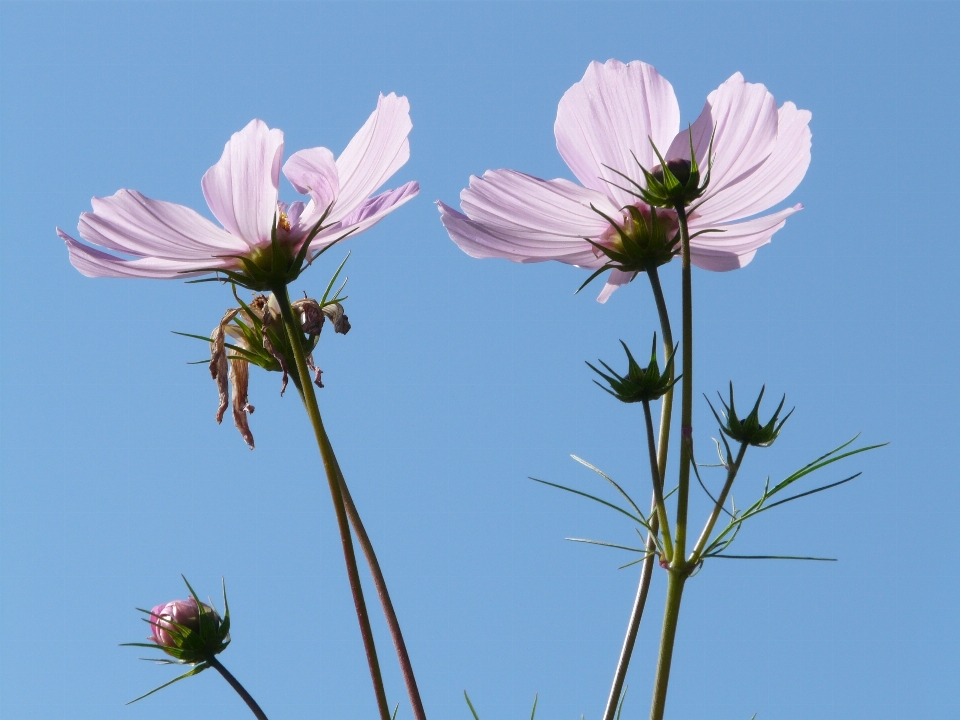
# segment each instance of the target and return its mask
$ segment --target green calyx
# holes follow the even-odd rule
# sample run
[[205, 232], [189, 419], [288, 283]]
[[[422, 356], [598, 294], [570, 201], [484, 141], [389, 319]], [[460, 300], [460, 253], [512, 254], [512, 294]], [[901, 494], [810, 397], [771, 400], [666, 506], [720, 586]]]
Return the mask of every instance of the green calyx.
[[641, 185], [626, 175], [614, 170], [628, 181], [634, 188], [623, 188], [652, 207], [676, 209], [689, 206], [702, 196], [709, 185], [712, 162], [712, 137], [707, 151], [708, 165], [706, 173], [702, 175], [693, 146], [692, 129], [688, 130], [690, 154], [688, 159], [677, 159], [665, 160], [651, 139], [651, 144], [660, 164], [650, 170], [645, 168], [634, 158], [643, 174], [646, 182], [646, 187]]
[[720, 401], [723, 406], [722, 418], [707, 398], [708, 403], [724, 434], [736, 441], [757, 447], [768, 447], [776, 440], [782, 427], [792, 413], [793, 408], [779, 421], [779, 417], [785, 402], [785, 394], [772, 417], [765, 425], [759, 419], [759, 409], [765, 390], [765, 385], [761, 390], [752, 410], [745, 418], [739, 419], [735, 407], [733, 386], [731, 381], [729, 393], [729, 405], [720, 395]]
[[690, 159], [673, 159], [666, 162], [657, 148], [652, 146], [660, 163], [651, 172], [641, 167], [648, 185], [641, 193], [645, 202], [654, 207], [666, 207], [675, 208], [688, 206], [703, 195], [709, 184], [710, 178], [710, 158], [712, 154], [712, 137], [708, 151], [708, 166], [706, 174], [702, 178], [693, 146], [692, 130], [688, 130], [690, 153]]
[[588, 362], [586, 364], [609, 384], [610, 388], [605, 387], [595, 379], [594, 382], [605, 391], [624, 403], [649, 402], [660, 398], [678, 382], [681, 376], [672, 377], [676, 347], [667, 360], [663, 372], [659, 370], [656, 354], [657, 337], [654, 333], [653, 344], [650, 362], [647, 368], [641, 368], [635, 360], [626, 344], [621, 340], [628, 359], [627, 373], [621, 376], [602, 360], [599, 361], [610, 374], [606, 374]]
[[609, 217], [595, 207], [591, 206], [593, 210], [607, 221], [616, 232], [613, 243], [606, 245], [587, 239], [590, 244], [607, 258], [607, 262], [597, 270], [581, 285], [580, 290], [605, 271], [612, 269], [635, 273], [642, 272], [666, 264], [680, 253], [680, 233], [672, 229], [662, 216], [658, 216], [655, 208], [650, 209], [649, 216], [636, 206], [628, 205], [622, 209], [626, 216], [622, 224]]
[[323, 215], [298, 245], [278, 240], [278, 222], [286, 230], [290, 230], [285, 216], [278, 211], [274, 221], [269, 245], [252, 249], [249, 254], [223, 256], [237, 261], [239, 267], [235, 269], [209, 268], [200, 271], [214, 273], [214, 277], [188, 281], [192, 283], [218, 281], [227, 281], [259, 293], [285, 286], [297, 279], [304, 269], [315, 261], [319, 256], [352, 233], [356, 228], [345, 233], [315, 253], [310, 254], [310, 245], [319, 232], [328, 228], [324, 223], [331, 208], [327, 208]]

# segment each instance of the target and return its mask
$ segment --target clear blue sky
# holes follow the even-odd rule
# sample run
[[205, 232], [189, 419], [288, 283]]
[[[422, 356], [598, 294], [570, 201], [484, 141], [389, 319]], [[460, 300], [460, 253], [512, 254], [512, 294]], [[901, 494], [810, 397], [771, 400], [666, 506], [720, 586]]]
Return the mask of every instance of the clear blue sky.
[[[638, 282], [600, 306], [592, 293], [572, 294], [585, 275], [574, 267], [471, 260], [448, 239], [433, 202], [456, 203], [470, 174], [505, 166], [547, 178], [571, 176], [556, 151], [552, 132], [557, 102], [591, 60], [640, 59], [654, 64], [676, 89], [684, 123], [694, 120], [707, 93], [736, 71], [813, 113], [813, 162], [793, 201], [806, 205], [746, 269], [728, 274], [694, 273], [699, 391], [712, 394], [732, 379], [746, 392], [785, 393], [797, 410], [774, 448], [747, 457], [738, 501], [854, 434], [891, 445], [820, 476], [824, 483], [863, 469], [862, 479], [759, 519], [738, 541], [740, 552], [836, 555], [838, 564], [713, 561], [687, 586], [668, 711], [671, 718], [822, 720], [960, 717], [958, 490], [958, 235], [953, 217], [960, 108], [960, 6], [954, 3], [235, 3], [1, 3], [0, 8], [0, 398], [0, 550], [0, 712], [10, 720], [236, 718], [248, 712], [223, 681], [208, 672], [125, 709], [123, 703], [174, 675], [116, 644], [143, 639], [147, 629], [134, 609], [183, 596], [182, 571], [203, 595], [216, 595], [225, 576], [234, 618], [233, 646], [221, 657], [273, 718], [360, 718], [375, 714], [327, 490], [303, 410], [294, 394], [278, 398], [279, 376], [255, 373], [251, 388], [257, 449], [251, 453], [231, 426], [214, 424], [216, 391], [202, 365], [207, 348], [169, 331], [208, 333], [231, 303], [227, 288], [174, 282], [89, 280], [72, 269], [54, 226], [71, 232], [91, 199], [126, 187], [207, 212], [198, 182], [231, 134], [256, 116], [285, 131], [288, 152], [323, 144], [338, 154], [384, 92], [410, 97], [412, 157], [390, 186], [418, 179], [421, 195], [349, 245], [349, 336], [324, 335], [318, 357], [326, 375], [320, 402], [348, 481], [382, 558], [431, 718], [466, 719], [465, 687], [485, 720], [527, 717], [537, 691], [542, 719], [600, 716], [639, 574], [622, 553], [563, 542], [566, 535], [630, 542], [635, 531], [611, 512], [529, 482], [528, 475], [597, 490], [593, 475], [567, 457], [578, 453], [645, 497], [647, 484], [636, 408], [620, 406], [594, 386], [583, 360], [619, 359], [619, 339], [644, 348], [657, 324], [648, 290]], [[657, 574], [630, 678], [625, 719], [647, 714], [665, 580]], [[411, 718], [383, 624], [376, 621], [390, 698]], [[320, 293], [339, 256], [308, 271], [292, 289]], [[697, 402], [695, 426], [704, 453], [715, 431], [705, 403]], [[678, 302], [678, 267], [663, 271], [670, 301]]]

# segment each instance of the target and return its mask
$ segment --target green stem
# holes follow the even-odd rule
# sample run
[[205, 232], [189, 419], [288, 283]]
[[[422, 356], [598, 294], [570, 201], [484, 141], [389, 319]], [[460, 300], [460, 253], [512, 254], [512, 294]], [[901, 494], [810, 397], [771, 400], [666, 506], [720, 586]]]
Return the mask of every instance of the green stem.
[[217, 670], [245, 702], [258, 720], [268, 720], [268, 718], [250, 694], [232, 674], [217, 660], [215, 656], [211, 655], [206, 660], [207, 664]]
[[683, 590], [687, 575], [685, 571], [680, 572], [671, 570], [669, 574], [659, 657], [650, 716], [651, 720], [663, 720], [673, 651]]
[[649, 401], [642, 401], [648, 445], [653, 491], [659, 521], [662, 528], [664, 552], [667, 558], [673, 558], [673, 550], [666, 508], [663, 493], [663, 482], [659, 472], [656, 443], [654, 439], [653, 424]]
[[273, 289], [279, 303], [283, 321], [295, 360], [300, 389], [305, 408], [312, 424], [326, 474], [340, 534], [350, 586], [360, 627], [381, 720], [391, 720], [369, 618], [364, 599], [341, 488], [342, 474], [330, 442], [322, 422], [316, 397], [310, 377], [302, 344], [303, 333], [298, 320], [293, 314], [286, 285]]
[[694, 565], [700, 561], [702, 553], [722, 509], [728, 494], [737, 475], [748, 445], [746, 442], [741, 444], [737, 457], [733, 465], [728, 467], [728, 475], [724, 486], [716, 502], [713, 510], [689, 558], [689, 564]]
[[368, 564], [394, 644], [412, 708], [416, 720], [426, 720], [426, 717], [413, 669], [395, 610], [392, 603], [382, 571], [371, 543], [343, 477], [340, 475], [341, 488], [346, 512]]
[[[658, 529], [659, 521], [655, 514], [651, 519], [649, 524], [652, 532], [648, 532], [645, 548], [647, 556], [643, 562], [638, 588], [611, 688], [606, 707], [603, 720], [614, 720], [619, 703], [631, 657], [639, 630], [652, 576], [656, 551], [655, 534]], [[655, 509], [657, 499], [653, 498], [651, 504], [651, 510]]]
[[[614, 720], [644, 611], [654, 567], [656, 545], [655, 539], [659, 524], [658, 516], [654, 515], [649, 522], [653, 533], [648, 533], [645, 549], [647, 556], [642, 565], [638, 588], [604, 714], [603, 720]], [[659, 315], [665, 362], [674, 349], [672, 332], [667, 308], [656, 265], [646, 269]], [[666, 474], [671, 420], [674, 393], [672, 385], [662, 399], [657, 454], [658, 473], [662, 481]], [[651, 512], [657, 507], [655, 496], [651, 503]]]
[[658, 664], [651, 709], [651, 720], [662, 720], [665, 706], [674, 644], [684, 584], [689, 574], [685, 556], [689, 488], [692, 453], [693, 347], [692, 287], [689, 231], [685, 207], [681, 204], [676, 207], [681, 236], [682, 324], [681, 431], [679, 475], [674, 545], [675, 550], [670, 562], [666, 603], [660, 645]]
[[681, 428], [679, 482], [677, 497], [677, 511], [675, 535], [676, 555], [672, 558], [671, 567], [679, 572], [685, 570], [685, 554], [690, 474], [690, 467], [692, 460], [693, 343], [692, 292], [689, 230], [684, 205], [678, 205], [676, 209], [680, 226], [682, 249], [682, 365], [681, 392]]
[[[663, 340], [664, 364], [674, 349], [674, 344], [668, 312], [659, 278], [657, 267], [650, 267], [647, 271], [658, 312]], [[666, 478], [666, 471], [671, 423], [674, 392], [672, 385], [662, 399], [658, 446], [658, 466], [661, 479]], [[674, 374], [672, 370], [669, 379], [673, 380]]]

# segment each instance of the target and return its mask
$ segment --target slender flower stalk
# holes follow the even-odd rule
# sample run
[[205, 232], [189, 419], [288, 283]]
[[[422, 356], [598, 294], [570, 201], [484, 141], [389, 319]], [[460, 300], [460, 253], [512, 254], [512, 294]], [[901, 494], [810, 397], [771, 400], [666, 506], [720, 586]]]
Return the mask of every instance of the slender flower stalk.
[[[615, 720], [626, 677], [645, 607], [654, 568], [656, 544], [655, 540], [659, 525], [658, 515], [654, 514], [650, 521], [650, 528], [645, 545], [646, 557], [643, 562], [638, 587], [603, 718], [603, 720]], [[657, 469], [661, 481], [666, 475], [674, 391], [673, 384], [662, 398], [657, 453]], [[672, 331], [665, 299], [656, 266], [651, 266], [646, 271], [657, 307], [663, 342], [664, 358], [668, 357], [674, 350]], [[656, 495], [651, 499], [651, 512], [656, 507]]]
[[346, 512], [368, 564], [395, 647], [405, 684], [416, 720], [427, 720], [409, 656], [396, 613], [391, 600], [384, 577], [372, 545], [341, 472], [339, 475], [342, 495]]
[[[626, 676], [641, 623], [654, 567], [655, 553], [656, 549], [655, 534], [659, 526], [659, 521], [655, 513], [649, 523], [652, 532], [648, 532], [645, 548], [646, 557], [643, 562], [637, 592], [628, 625], [603, 718], [603, 720], [615, 720], [620, 702]], [[651, 502], [651, 510], [655, 509], [656, 501], [654, 497]]]
[[665, 502], [663, 494], [663, 479], [659, 472], [656, 443], [654, 439], [653, 423], [649, 402], [643, 401], [643, 408], [650, 460], [651, 475], [653, 486], [653, 492], [657, 513], [662, 527], [664, 551], [667, 558], [673, 557], [673, 551]]
[[302, 345], [303, 332], [292, 310], [286, 284], [272, 289], [280, 306], [282, 319], [295, 357], [298, 384], [306, 410], [312, 424], [326, 474], [337, 520], [352, 594], [364, 644], [381, 720], [390, 720], [391, 716], [387, 702], [372, 631], [365, 603], [342, 492], [342, 474], [320, 416], [319, 408], [310, 378]]
[[682, 314], [682, 354], [683, 372], [681, 390], [681, 430], [679, 480], [673, 556], [670, 560], [668, 571], [668, 584], [657, 671], [651, 709], [651, 720], [663, 720], [673, 650], [684, 584], [689, 574], [685, 554], [687, 510], [690, 469], [692, 461], [692, 399], [693, 395], [692, 292], [689, 232], [685, 207], [679, 203], [676, 207], [681, 236]]
[[236, 678], [217, 660], [215, 656], [211, 655], [206, 659], [206, 663], [218, 671], [221, 675], [241, 697], [245, 702], [258, 720], [268, 720], [267, 716], [259, 706], [255, 700]]
[[675, 554], [671, 561], [671, 568], [680, 571], [685, 570], [685, 555], [690, 469], [692, 461], [693, 342], [692, 305], [692, 290], [690, 240], [686, 211], [682, 204], [678, 204], [676, 208], [681, 235], [682, 257], [681, 274], [682, 280], [682, 354], [683, 374], [681, 388], [681, 430], [679, 476], [677, 499], [677, 509], [675, 533]]
[[734, 463], [728, 467], [727, 479], [701, 534], [689, 558], [690, 563], [695, 565], [700, 561], [702, 554], [724, 505], [726, 499], [738, 472], [749, 443], [743, 442]]

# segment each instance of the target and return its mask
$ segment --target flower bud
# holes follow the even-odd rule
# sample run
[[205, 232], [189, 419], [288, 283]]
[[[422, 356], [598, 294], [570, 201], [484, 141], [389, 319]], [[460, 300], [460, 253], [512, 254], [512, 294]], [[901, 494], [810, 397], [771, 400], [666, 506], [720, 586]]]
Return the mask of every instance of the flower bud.
[[216, 609], [193, 596], [183, 600], [176, 600], [156, 606], [149, 612], [143, 611], [149, 616], [146, 620], [151, 626], [150, 641], [181, 664], [198, 664], [223, 651], [230, 644], [229, 625], [229, 611], [224, 593], [225, 614], [222, 620]]
[[659, 369], [656, 356], [656, 334], [654, 334], [651, 358], [647, 368], [640, 368], [626, 344], [621, 341], [628, 358], [628, 371], [623, 377], [602, 361], [598, 361], [612, 374], [610, 376], [602, 372], [588, 362], [587, 365], [609, 383], [610, 390], [594, 380], [601, 388], [624, 403], [649, 402], [660, 398], [677, 383], [681, 377], [672, 378], [674, 360], [676, 348], [667, 360], [663, 374]]
[[720, 397], [723, 408], [723, 419], [708, 400], [711, 410], [718, 422], [723, 433], [735, 441], [757, 447], [768, 447], [776, 440], [782, 427], [792, 413], [792, 408], [778, 424], [779, 415], [783, 408], [785, 401], [785, 394], [773, 416], [765, 425], [759, 421], [759, 408], [765, 389], [765, 385], [761, 390], [753, 408], [749, 414], [743, 419], [739, 418], [735, 408], [733, 387], [731, 381], [729, 393], [729, 405]]
[[[647, 183], [646, 187], [639, 192], [640, 197], [652, 207], [671, 208], [686, 207], [702, 196], [709, 184], [710, 176], [709, 163], [706, 175], [702, 179], [694, 149], [691, 129], [690, 134], [690, 154], [689, 159], [675, 157], [666, 162], [657, 148], [653, 148], [660, 162], [651, 172], [641, 167]], [[712, 139], [707, 153], [708, 161], [712, 154]]]
[[200, 609], [202, 606], [204, 615], [210, 614], [216, 623], [220, 622], [219, 614], [211, 607], [203, 603], [198, 604], [194, 599], [176, 600], [163, 604], [155, 606], [151, 611], [152, 640], [162, 648], [177, 647], [174, 637], [177, 633], [177, 625], [192, 632], [199, 632], [201, 619]]

